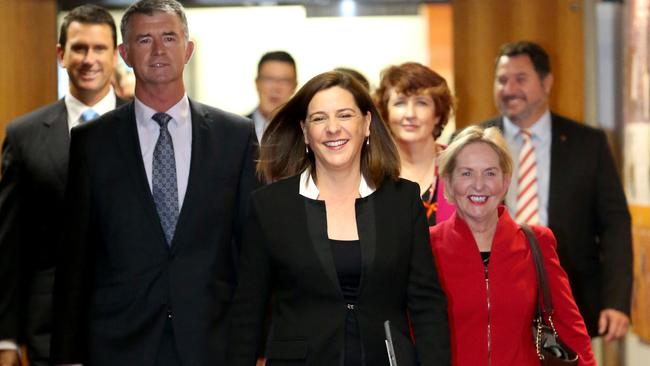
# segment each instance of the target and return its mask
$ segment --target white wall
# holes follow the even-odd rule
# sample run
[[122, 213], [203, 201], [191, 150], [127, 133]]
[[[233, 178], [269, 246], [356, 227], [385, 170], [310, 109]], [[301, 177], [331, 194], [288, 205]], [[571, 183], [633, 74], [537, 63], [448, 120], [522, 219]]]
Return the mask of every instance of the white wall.
[[419, 16], [333, 18], [307, 18], [303, 6], [283, 6], [279, 7], [247, 7], [200, 9], [190, 9], [187, 13], [191, 36], [196, 41], [197, 47], [191, 73], [196, 76], [192, 82], [193, 97], [203, 102], [243, 115], [252, 110], [258, 102], [254, 84], [257, 63], [262, 54], [271, 50], [285, 50], [292, 54], [297, 63], [299, 86], [315, 75], [338, 66], [352, 67], [360, 71], [376, 86], [379, 80], [379, 72], [388, 65], [408, 61], [427, 62], [426, 18]]

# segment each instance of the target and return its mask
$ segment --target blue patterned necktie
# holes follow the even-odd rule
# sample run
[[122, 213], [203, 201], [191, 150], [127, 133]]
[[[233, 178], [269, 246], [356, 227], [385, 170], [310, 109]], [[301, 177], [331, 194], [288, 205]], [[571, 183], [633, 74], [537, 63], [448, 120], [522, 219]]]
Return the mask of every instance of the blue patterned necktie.
[[82, 113], [80, 118], [80, 122], [84, 123], [92, 120], [98, 117], [99, 115], [97, 112], [90, 108], [88, 108]]
[[179, 212], [175, 161], [173, 144], [170, 133], [167, 128], [168, 124], [172, 117], [165, 113], [156, 113], [152, 117], [160, 126], [160, 133], [153, 152], [152, 173], [152, 189], [154, 201], [165, 236], [168, 245], [171, 246], [178, 217]]

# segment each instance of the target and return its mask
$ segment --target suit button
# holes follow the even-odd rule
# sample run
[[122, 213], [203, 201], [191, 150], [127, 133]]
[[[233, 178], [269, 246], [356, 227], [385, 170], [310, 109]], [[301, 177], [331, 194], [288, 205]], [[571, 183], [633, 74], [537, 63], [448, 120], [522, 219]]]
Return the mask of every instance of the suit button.
[[167, 315], [168, 319], [170, 319], [170, 320], [174, 318], [174, 316], [171, 310], [168, 310]]

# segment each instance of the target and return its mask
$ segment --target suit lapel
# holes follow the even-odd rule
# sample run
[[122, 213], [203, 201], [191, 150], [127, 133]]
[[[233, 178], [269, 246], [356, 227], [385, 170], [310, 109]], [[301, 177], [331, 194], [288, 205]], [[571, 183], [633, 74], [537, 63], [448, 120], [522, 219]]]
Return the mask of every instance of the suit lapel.
[[168, 248], [155, 206], [146, 174], [140, 146], [135, 115], [134, 104], [130, 103], [122, 109], [122, 113], [117, 114], [118, 120], [114, 127], [120, 151], [123, 158], [125, 172], [130, 175], [134, 184], [134, 189], [140, 200], [146, 217], [150, 225], [158, 228], [160, 244]]
[[548, 225], [554, 228], [554, 218], [558, 217], [559, 210], [561, 210], [562, 202], [567, 202], [562, 197], [562, 189], [563, 183], [562, 179], [564, 171], [569, 168], [566, 163], [567, 161], [566, 157], [570, 154], [568, 147], [569, 137], [564, 125], [560, 119], [556, 116], [552, 114], [551, 134], [552, 132], [551, 149], [551, 157], [548, 212]]
[[326, 210], [324, 201], [311, 200], [300, 196], [304, 201], [306, 213], [307, 226], [312, 244], [324, 271], [331, 282], [331, 284], [342, 297], [343, 295], [341, 291], [338, 279], [327, 232], [327, 225]]
[[372, 266], [374, 263], [377, 243], [376, 232], [375, 199], [376, 193], [365, 198], [358, 199], [355, 204], [357, 228], [359, 234], [361, 250], [362, 268], [359, 290], [358, 294], [360, 295], [365, 281], [365, 277], [372, 272]]
[[68, 127], [66, 107], [63, 98], [57, 102], [54, 112], [43, 122], [45, 128], [45, 132], [42, 136], [43, 151], [47, 151], [47, 157], [51, 160], [53, 169], [63, 186], [67, 180], [68, 161], [69, 153], [69, 142], [70, 140]]
[[[322, 201], [308, 199], [304, 199], [306, 212], [307, 226], [312, 244], [324, 271], [339, 294], [343, 295], [341, 291], [338, 277], [327, 232], [327, 221], [325, 203]], [[364, 279], [371, 271], [375, 260], [376, 244], [377, 246], [376, 230], [375, 203], [374, 194], [368, 197], [359, 199], [355, 202], [356, 219], [361, 249], [362, 269], [360, 283], [359, 294], [360, 294], [364, 283]]]
[[[190, 223], [188, 220], [191, 215], [191, 211], [200, 206], [200, 198], [197, 192], [200, 192], [200, 185], [205, 184], [204, 179], [204, 172], [208, 169], [206, 165], [209, 161], [209, 157], [214, 156], [219, 156], [223, 157], [228, 156], [228, 152], [225, 148], [226, 143], [222, 137], [219, 130], [211, 131], [208, 122], [210, 118], [209, 114], [198, 104], [194, 103], [190, 100], [192, 131], [192, 140], [190, 168], [187, 187], [177, 223], [171, 249], [174, 253], [183, 241], [177, 238], [182, 238]], [[215, 148], [218, 151], [210, 151]]]
[[[47, 151], [47, 158], [51, 161], [53, 169], [61, 184], [65, 186], [67, 179], [69, 152], [70, 136], [67, 111], [64, 99], [60, 99], [56, 104], [52, 113], [42, 122], [45, 128], [45, 132], [42, 136], [41, 142], [43, 147], [43, 151]], [[116, 98], [116, 107], [120, 106], [127, 103], [124, 99]]]

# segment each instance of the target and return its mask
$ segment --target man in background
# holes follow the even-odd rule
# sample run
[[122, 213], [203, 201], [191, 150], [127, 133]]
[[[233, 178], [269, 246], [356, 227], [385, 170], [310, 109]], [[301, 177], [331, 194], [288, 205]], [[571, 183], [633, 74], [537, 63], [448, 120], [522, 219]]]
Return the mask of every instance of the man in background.
[[506, 203], [512, 215], [519, 223], [547, 225], [556, 236], [558, 253], [562, 266], [568, 274], [574, 297], [591, 336], [602, 335], [607, 342], [623, 337], [628, 329], [631, 299], [632, 275], [631, 224], [624, 192], [604, 132], [555, 114], [549, 110], [549, 97], [553, 82], [548, 55], [542, 47], [532, 42], [522, 41], [503, 45], [496, 60], [494, 86], [494, 100], [502, 116], [481, 124], [500, 127], [508, 143], [514, 160], [513, 182], [506, 198]]
[[112, 80], [112, 84], [116, 94], [119, 97], [125, 100], [131, 101], [134, 97], [135, 81], [135, 76], [131, 70], [128, 70], [126, 66], [118, 64], [115, 69], [114, 74]]
[[275, 112], [278, 108], [285, 104], [294, 93], [297, 86], [297, 78], [296, 65], [292, 56], [288, 53], [284, 51], [272, 51], [263, 55], [258, 63], [258, 68], [256, 80], [256, 88], [259, 98], [259, 104], [257, 108], [247, 116], [254, 121], [256, 134], [258, 141], [261, 141], [264, 132]]
[[83, 5], [72, 10], [63, 20], [56, 49], [60, 65], [67, 70], [69, 81], [69, 91], [63, 99], [20, 117], [8, 125], [2, 151], [2, 176], [0, 180], [0, 282], [0, 366], [16, 365], [18, 361], [17, 344], [25, 344], [31, 365], [47, 365], [49, 361], [52, 314], [51, 306], [55, 267], [56, 240], [60, 235], [64, 223], [62, 219], [63, 198], [67, 180], [69, 133], [70, 129], [113, 109], [122, 102], [114, 94], [110, 82], [117, 59], [115, 21], [105, 9], [92, 5]]
[[122, 58], [134, 71], [136, 79], [134, 101], [101, 117], [93, 123], [73, 129], [71, 137], [69, 183], [65, 198], [66, 227], [61, 245], [54, 300], [56, 314], [52, 344], [52, 359], [55, 364], [180, 366], [185, 365], [223, 365], [227, 340], [226, 316], [235, 286], [239, 244], [250, 193], [256, 186], [254, 162], [257, 145], [252, 124], [249, 120], [188, 99], [183, 81], [184, 68], [193, 53], [194, 43], [190, 40], [187, 21], [182, 5], [174, 0], [141, 0], [131, 5], [122, 16], [121, 28], [123, 43], [118, 47]]

